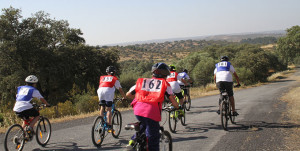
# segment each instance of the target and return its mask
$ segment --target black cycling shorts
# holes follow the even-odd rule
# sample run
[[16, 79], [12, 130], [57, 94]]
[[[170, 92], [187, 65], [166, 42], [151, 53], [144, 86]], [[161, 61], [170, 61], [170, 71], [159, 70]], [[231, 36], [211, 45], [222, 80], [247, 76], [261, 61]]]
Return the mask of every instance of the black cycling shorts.
[[180, 88], [184, 90], [184, 95], [189, 95], [188, 92], [188, 88], [183, 85], [180, 85]]
[[29, 119], [29, 117], [36, 117], [40, 115], [38, 111], [39, 110], [34, 109], [36, 108], [30, 108], [32, 109], [28, 109], [21, 112], [16, 112], [16, 115], [21, 118], [27, 120], [25, 119]]
[[112, 103], [114, 102], [110, 101], [101, 100], [99, 103], [100, 106], [112, 107]]
[[229, 82], [222, 81], [218, 82], [217, 81], [217, 86], [219, 90], [221, 93], [225, 91], [226, 89], [226, 93], [227, 92], [229, 97], [232, 96], [233, 96], [233, 82]]
[[179, 93], [175, 93], [175, 95], [179, 98], [177, 99], [181, 99], [184, 98], [181, 92]]

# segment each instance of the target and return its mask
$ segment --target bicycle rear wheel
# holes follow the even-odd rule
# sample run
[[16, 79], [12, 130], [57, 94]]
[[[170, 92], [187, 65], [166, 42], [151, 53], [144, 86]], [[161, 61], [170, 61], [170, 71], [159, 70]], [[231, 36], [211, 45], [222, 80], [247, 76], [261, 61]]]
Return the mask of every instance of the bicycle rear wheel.
[[112, 118], [112, 124], [113, 130], [112, 135], [114, 138], [118, 138], [118, 137], [120, 134], [122, 127], [122, 118], [121, 113], [117, 110], [115, 110]]
[[178, 116], [179, 115], [175, 115], [175, 112], [177, 111], [172, 111], [170, 112], [169, 113], [169, 121], [168, 119], [169, 123], [169, 128], [172, 133], [175, 133], [176, 132], [176, 128], [177, 120], [176, 116]]
[[8, 129], [5, 135], [4, 146], [5, 150], [8, 151], [12, 150], [16, 151], [21, 151], [23, 148], [25, 144], [25, 132], [21, 126], [22, 125], [16, 124], [14, 124]]
[[100, 147], [103, 141], [105, 136], [105, 132], [104, 125], [105, 121], [104, 121], [103, 117], [99, 116], [97, 117], [96, 118], [92, 127], [92, 132], [91, 130], [92, 136], [92, 140], [93, 144], [97, 147]]
[[227, 118], [228, 115], [227, 110], [227, 106], [225, 102], [223, 100], [220, 105], [220, 111], [221, 123], [224, 130], [227, 130], [228, 126], [228, 116]]
[[37, 125], [36, 132], [36, 137], [37, 143], [43, 147], [45, 147], [48, 142], [49, 142], [51, 135], [51, 126], [50, 122], [47, 118], [43, 117], [42, 116]]
[[167, 151], [172, 151], [172, 139], [171, 135], [168, 131], [164, 131], [161, 133], [160, 142], [160, 150]]
[[232, 124], [235, 124], [235, 116], [233, 116], [233, 113], [231, 103], [229, 103], [229, 117]]

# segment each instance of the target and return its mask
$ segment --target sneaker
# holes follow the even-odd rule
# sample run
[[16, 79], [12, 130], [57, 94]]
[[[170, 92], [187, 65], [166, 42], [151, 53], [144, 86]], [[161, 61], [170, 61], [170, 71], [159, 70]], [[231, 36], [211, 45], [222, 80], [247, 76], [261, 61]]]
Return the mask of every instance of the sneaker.
[[217, 112], [218, 116], [220, 114], [220, 110], [217, 110], [216, 114]]
[[238, 116], [239, 114], [235, 111], [234, 113], [233, 111], [233, 116]]
[[107, 129], [108, 133], [112, 133], [113, 131], [113, 129], [111, 125], [108, 125], [108, 131]]
[[127, 146], [126, 147], [127, 150], [130, 151], [128, 150], [133, 150], [133, 148], [135, 141], [134, 140], [130, 140]]

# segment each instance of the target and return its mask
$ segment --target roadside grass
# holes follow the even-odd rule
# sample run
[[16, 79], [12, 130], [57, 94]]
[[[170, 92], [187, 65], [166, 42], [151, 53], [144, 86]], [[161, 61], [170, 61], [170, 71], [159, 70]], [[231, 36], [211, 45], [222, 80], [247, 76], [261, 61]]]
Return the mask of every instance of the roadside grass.
[[[289, 127], [288, 131], [286, 132], [287, 136], [285, 138], [285, 147], [289, 150], [299, 150], [300, 130], [300, 98], [299, 100], [300, 95], [299, 90], [300, 92], [300, 87], [297, 87], [292, 89], [281, 98], [284, 102], [287, 102], [287, 110], [284, 114], [283, 112], [283, 116], [288, 117], [287, 123], [294, 125], [294, 126]], [[298, 77], [297, 81], [300, 81], [300, 78]]]
[[[207, 84], [209, 85], [198, 87], [191, 87], [190, 90], [191, 97], [192, 99], [201, 97], [206, 96], [214, 95], [219, 94], [219, 91], [214, 83]], [[291, 75], [291, 73], [295, 72], [295, 70], [292, 70], [296, 67], [294, 66], [289, 66], [290, 70], [285, 71], [277, 73], [275, 73], [269, 77], [268, 78], [268, 82], [264, 83], [258, 83], [254, 85], [247, 86], [243, 86], [243, 85], [239, 88], [234, 88], [234, 91], [247, 88], [255, 87], [266, 84], [269, 82], [276, 81], [286, 78]], [[85, 118], [98, 115], [99, 113], [98, 109], [97, 111], [92, 112], [88, 113], [83, 113], [75, 115], [68, 115], [63, 117], [57, 118], [50, 118], [50, 122], [53, 123], [63, 122], [72, 120]], [[7, 126], [5, 127], [0, 127], [0, 133], [5, 133], [8, 127]], [[131, 107], [127, 108], [118, 108], [118, 110], [123, 111], [127, 110], [131, 110]]]

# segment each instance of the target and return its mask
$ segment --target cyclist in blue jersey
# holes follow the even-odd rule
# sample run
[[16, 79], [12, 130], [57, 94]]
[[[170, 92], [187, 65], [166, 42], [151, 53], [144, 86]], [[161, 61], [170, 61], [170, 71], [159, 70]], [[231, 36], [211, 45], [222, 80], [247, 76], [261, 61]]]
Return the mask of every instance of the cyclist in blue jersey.
[[33, 75], [30, 75], [25, 79], [26, 85], [22, 86], [19, 86], [17, 90], [16, 101], [13, 110], [14, 111], [16, 112], [17, 116], [23, 119], [23, 122], [22, 127], [25, 128], [25, 124], [24, 119], [28, 119], [30, 117], [34, 117], [34, 119], [30, 122], [30, 126], [31, 130], [30, 131], [34, 132], [33, 129], [33, 128], [35, 124], [39, 119], [39, 113], [34, 107], [33, 109], [33, 105], [30, 103], [33, 98], [36, 98], [40, 100], [45, 104], [48, 106], [50, 106], [51, 105], [47, 102], [36, 88], [36, 85], [38, 81], [38, 79], [37, 77]]
[[[229, 59], [227, 56], [223, 56], [220, 58], [220, 62], [215, 65], [214, 76], [214, 81], [216, 84], [220, 92], [223, 92], [225, 89], [228, 94], [231, 105], [232, 103], [232, 107], [233, 115], [235, 116], [240, 115], [236, 112], [235, 107], [235, 102], [233, 94], [233, 81], [232, 74], [233, 74], [237, 82], [237, 86], [239, 86], [240, 85], [239, 80], [239, 78], [234, 68], [229, 61]], [[220, 110], [218, 110], [217, 113], [220, 114]]]

